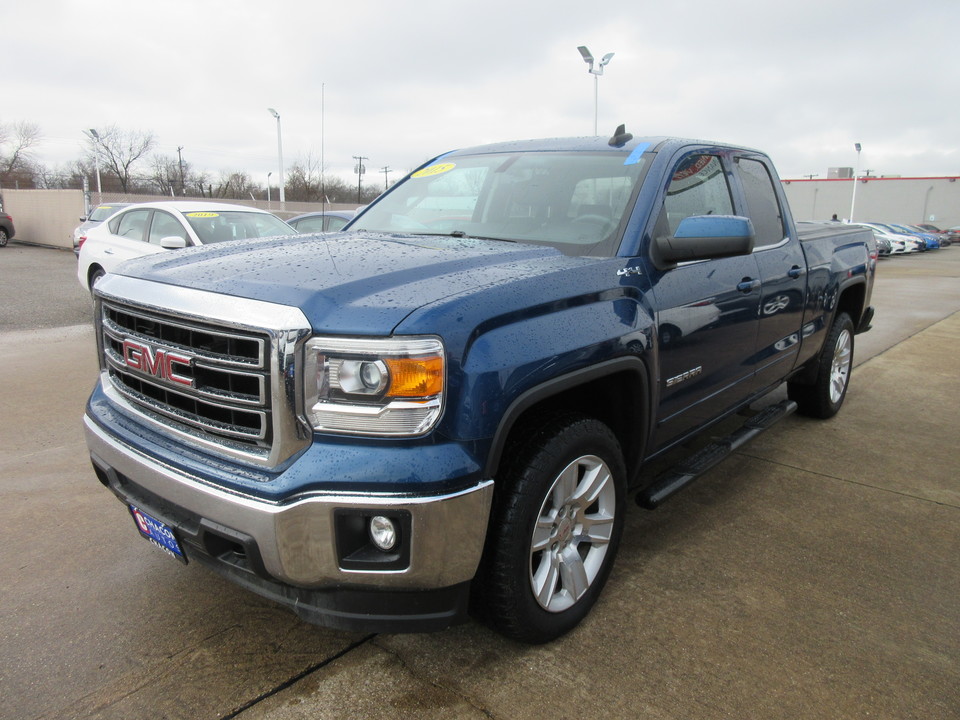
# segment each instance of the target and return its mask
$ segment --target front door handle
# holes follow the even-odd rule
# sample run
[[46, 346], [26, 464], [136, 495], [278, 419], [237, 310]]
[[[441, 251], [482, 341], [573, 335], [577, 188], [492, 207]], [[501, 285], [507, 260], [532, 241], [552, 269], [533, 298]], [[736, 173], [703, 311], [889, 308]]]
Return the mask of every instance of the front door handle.
[[762, 282], [758, 279], [753, 279], [746, 276], [737, 286], [737, 290], [742, 293], [748, 294], [754, 290], [760, 288]]
[[795, 265], [789, 270], [787, 274], [789, 278], [793, 279], [797, 279], [803, 275], [805, 271], [804, 269], [800, 267]]

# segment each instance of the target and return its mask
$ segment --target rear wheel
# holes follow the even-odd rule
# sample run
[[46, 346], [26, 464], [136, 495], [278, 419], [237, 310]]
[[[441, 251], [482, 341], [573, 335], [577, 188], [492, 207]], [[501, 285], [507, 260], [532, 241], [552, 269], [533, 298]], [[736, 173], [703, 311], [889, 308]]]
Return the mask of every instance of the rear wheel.
[[826, 419], [836, 415], [843, 403], [848, 388], [852, 369], [854, 345], [854, 325], [848, 313], [838, 313], [826, 339], [823, 351], [818, 361], [817, 373], [812, 384], [788, 383], [788, 397], [796, 402], [800, 413], [812, 417]]
[[9, 237], [7, 232], [4, 228], [0, 228], [0, 247], [4, 247], [7, 245]]
[[494, 508], [484, 556], [475, 585], [474, 609], [495, 629], [511, 638], [534, 643], [548, 642], [571, 630], [586, 616], [602, 590], [611, 569], [622, 532], [624, 509], [625, 469], [619, 444], [611, 431], [601, 422], [578, 415], [562, 414], [526, 430], [522, 441], [507, 451], [513, 460], [498, 477]]

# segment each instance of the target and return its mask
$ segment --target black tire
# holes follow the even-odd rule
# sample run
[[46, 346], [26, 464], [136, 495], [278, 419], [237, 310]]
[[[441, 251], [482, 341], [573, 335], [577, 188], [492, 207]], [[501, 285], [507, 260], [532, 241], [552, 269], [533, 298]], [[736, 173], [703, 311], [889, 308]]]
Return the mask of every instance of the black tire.
[[106, 275], [105, 271], [101, 268], [98, 267], [89, 273], [89, 289], [92, 296], [93, 294], [94, 288], [99, 279]]
[[546, 643], [570, 631], [587, 615], [604, 586], [616, 556], [623, 525], [626, 472], [619, 443], [608, 427], [599, 421], [566, 412], [513, 433], [521, 440], [508, 447], [505, 457], [511, 459], [496, 479], [497, 486], [485, 551], [473, 589], [473, 611], [492, 628], [513, 639], [531, 643]]
[[836, 317], [825, 341], [824, 348], [817, 362], [817, 371], [812, 383], [788, 382], [788, 397], [797, 403], [799, 413], [806, 416], [822, 419], [833, 417], [840, 409], [846, 396], [853, 364], [854, 342], [854, 326], [849, 314], [840, 312]]
[[0, 228], [0, 247], [4, 247], [7, 245], [9, 238], [7, 231], [3, 228]]

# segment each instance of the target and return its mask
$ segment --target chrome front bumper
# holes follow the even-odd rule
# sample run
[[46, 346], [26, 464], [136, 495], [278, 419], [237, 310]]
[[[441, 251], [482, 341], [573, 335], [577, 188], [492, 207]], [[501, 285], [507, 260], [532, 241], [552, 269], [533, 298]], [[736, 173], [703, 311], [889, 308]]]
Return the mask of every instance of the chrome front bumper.
[[[247, 535], [255, 541], [265, 571], [276, 581], [303, 588], [323, 588], [349, 585], [401, 590], [444, 588], [473, 579], [483, 549], [493, 491], [493, 480], [485, 480], [468, 489], [447, 495], [419, 497], [363, 494], [310, 494], [278, 504], [225, 491], [168, 466], [109, 435], [86, 415], [83, 421], [90, 455], [153, 495], [206, 520]], [[341, 510], [405, 511], [411, 518], [409, 566], [400, 570], [347, 570], [340, 567], [336, 550], [334, 513]]]

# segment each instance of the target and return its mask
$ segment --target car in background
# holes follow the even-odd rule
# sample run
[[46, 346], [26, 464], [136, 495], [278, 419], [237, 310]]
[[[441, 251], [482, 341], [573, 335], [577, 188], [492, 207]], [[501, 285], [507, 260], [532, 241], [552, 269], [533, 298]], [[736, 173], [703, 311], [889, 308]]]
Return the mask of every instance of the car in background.
[[949, 240], [953, 243], [960, 242], [960, 226], [953, 226], [943, 231], [943, 235]]
[[101, 204], [91, 209], [88, 215], [80, 218], [80, 224], [74, 230], [72, 235], [74, 254], [79, 256], [80, 247], [86, 239], [86, 233], [90, 228], [95, 227], [121, 209], [130, 205], [132, 203], [108, 203]]
[[861, 222], [855, 224], [871, 229], [877, 239], [883, 238], [891, 243], [891, 255], [915, 253], [920, 251], [921, 247], [926, 245], [920, 239], [905, 235], [901, 233], [895, 233], [890, 229], [883, 225], [877, 223]]
[[898, 223], [887, 223], [892, 229], [920, 238], [925, 244], [925, 249], [931, 250], [940, 248], [939, 238], [936, 234], [927, 232], [914, 227]]
[[945, 235], [943, 231], [936, 229], [929, 229], [935, 226], [923, 225], [906, 225], [905, 227], [919, 233], [925, 233], [933, 236], [936, 240], [939, 247], [945, 247], [951, 245], [951, 240]]
[[11, 216], [5, 213], [0, 212], [0, 247], [5, 247], [10, 239], [14, 238], [15, 230], [13, 220]]
[[927, 249], [927, 242], [916, 233], [910, 233], [889, 223], [858, 223], [869, 226], [875, 229], [879, 229], [890, 234], [903, 238], [907, 245], [907, 252], [911, 252], [911, 246], [918, 252], [925, 252]]
[[84, 288], [91, 290], [97, 280], [127, 259], [168, 250], [221, 242], [237, 239], [292, 235], [296, 233], [292, 227], [270, 213], [253, 207], [221, 203], [168, 201], [131, 205], [113, 215], [107, 220], [87, 231], [86, 239], [80, 250], [77, 277]]
[[298, 233], [326, 233], [339, 231], [351, 220], [356, 216], [357, 212], [353, 211], [330, 210], [332, 211], [313, 212], [302, 214], [287, 220], [287, 223], [296, 229]]
[[893, 252], [893, 247], [891, 241], [885, 236], [881, 236], [874, 232], [874, 236], [877, 244], [878, 255], [881, 257], [889, 257]]

